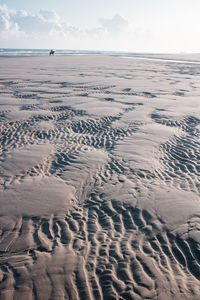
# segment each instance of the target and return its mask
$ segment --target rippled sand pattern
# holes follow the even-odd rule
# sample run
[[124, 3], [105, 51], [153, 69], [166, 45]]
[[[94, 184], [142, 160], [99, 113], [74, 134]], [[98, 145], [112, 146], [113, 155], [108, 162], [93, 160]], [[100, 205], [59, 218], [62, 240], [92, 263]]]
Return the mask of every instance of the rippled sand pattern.
[[196, 300], [200, 298], [200, 130], [200, 70], [198, 65], [150, 61], [140, 61], [126, 58], [81, 56], [77, 57], [1, 58], [0, 85], [0, 126], [1, 130], [0, 145], [0, 299], [42, 299], [98, 300], [147, 299], [181, 299]]

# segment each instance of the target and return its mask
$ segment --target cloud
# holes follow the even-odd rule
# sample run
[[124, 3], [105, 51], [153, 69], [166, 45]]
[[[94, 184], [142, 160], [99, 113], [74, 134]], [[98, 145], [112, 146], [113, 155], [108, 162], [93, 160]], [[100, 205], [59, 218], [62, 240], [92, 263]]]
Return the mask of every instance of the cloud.
[[59, 16], [53, 11], [40, 10], [39, 14], [31, 14], [23, 10], [19, 10], [17, 11], [9, 9], [5, 4], [0, 7], [0, 31], [7, 34], [8, 37], [14, 33], [32, 34], [47, 34], [53, 29], [58, 29], [62, 27], [59, 22], [60, 20]]
[[104, 19], [104, 18], [99, 20], [102, 27], [106, 29], [109, 33], [119, 33], [125, 29], [126, 30], [129, 24], [127, 20], [123, 18], [120, 14], [116, 14], [113, 18], [109, 19]]
[[7, 5], [2, 5], [4, 6], [0, 6], [0, 30], [3, 31], [17, 31], [18, 29], [18, 24], [16, 23], [12, 20], [12, 16], [14, 13], [14, 11], [13, 10], [9, 10], [6, 6]]
[[6, 5], [0, 5], [0, 39], [2, 47], [25, 47], [23, 48], [35, 47], [48, 48], [55, 44], [54, 48], [55, 47], [65, 48], [69, 48], [73, 47], [73, 43], [76, 47], [77, 45], [76, 41], [82, 40], [82, 44], [84, 38], [90, 34], [87, 30], [83, 30], [66, 22], [62, 22], [58, 14], [54, 11], [45, 10], [41, 10], [36, 14], [31, 14], [24, 10], [13, 10], [9, 9]]
[[198, 27], [196, 22], [190, 24], [187, 22], [178, 26], [170, 21], [165, 23], [155, 21], [150, 23], [143, 20], [136, 25], [136, 20], [131, 19], [127, 20], [121, 14], [116, 14], [112, 17], [99, 19], [99, 26], [93, 28], [89, 27], [83, 29], [67, 22], [69, 20], [61, 20], [60, 16], [53, 10], [41, 10], [36, 13], [30, 13], [24, 10], [15, 10], [8, 8], [5, 4], [0, 6], [0, 41], [1, 47], [8, 48], [48, 48], [77, 49], [88, 49], [126, 51], [141, 52], [167, 52], [186, 51], [191, 52], [198, 51], [200, 46], [196, 36], [198, 36]]
[[40, 10], [39, 14], [41, 18], [42, 18], [44, 22], [47, 22], [59, 25], [60, 19], [59, 15], [54, 11], [42, 10]]
[[0, 5], [0, 35], [1, 47], [22, 48], [52, 48], [79, 49], [113, 50], [119, 51], [134, 50], [133, 48], [139, 40], [140, 45], [147, 45], [145, 42], [141, 44], [140, 40], [135, 29], [131, 27], [128, 21], [119, 14], [117, 14], [110, 18], [101, 18], [99, 21], [99, 26], [95, 28], [90, 28], [84, 29], [74, 26], [66, 21], [64, 23], [55, 11], [45, 10], [41, 10], [36, 14], [32, 14], [24, 10], [14, 10], [10, 9], [5, 5]]
[[52, 32], [57, 33], [60, 35], [67, 34], [65, 35], [74, 34], [80, 34], [84, 35], [91, 34], [96, 34], [101, 35], [107, 33], [118, 33], [122, 31], [128, 24], [126, 20], [117, 13], [113, 18], [109, 19], [100, 19], [99, 21], [101, 26], [98, 28], [83, 30], [65, 22], [61, 22], [59, 15], [54, 11], [44, 10], [40, 10], [38, 14], [31, 14], [23, 10], [19, 10], [17, 11], [9, 9], [6, 5], [0, 5], [0, 30], [9, 33], [14, 30], [15, 32], [19, 31], [28, 34], [34, 33], [35, 34], [51, 34]]

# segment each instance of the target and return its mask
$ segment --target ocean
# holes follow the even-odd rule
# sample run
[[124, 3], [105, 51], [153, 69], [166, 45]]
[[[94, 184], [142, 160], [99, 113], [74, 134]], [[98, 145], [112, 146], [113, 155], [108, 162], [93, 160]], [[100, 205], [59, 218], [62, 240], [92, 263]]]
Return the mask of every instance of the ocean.
[[[117, 51], [111, 51], [89, 50], [67, 50], [53, 49], [55, 52], [55, 56], [60, 56], [83, 55], [99, 55], [120, 56], [125, 58], [129, 58], [143, 60], [147, 60], [154, 61], [171, 63], [192, 64], [200, 64], [200, 58], [197, 60], [193, 58], [189, 58], [189, 56], [180, 56], [180, 59], [176, 59], [176, 54], [175, 56], [171, 55], [171, 58], [167, 53], [167, 58], [166, 56], [165, 58], [166, 54], [154, 53], [125, 52]], [[49, 56], [49, 53], [51, 49], [29, 49], [7, 48], [0, 48], [0, 57], [24, 57]]]
[[[28, 56], [48, 56], [51, 49], [22, 49], [0, 48], [0, 56], [3, 57], [7, 56], [8, 57]], [[58, 56], [77, 55], [125, 55], [132, 54], [134, 53], [124, 52], [109, 51], [87, 50], [60, 50], [54, 49], [55, 51], [55, 55]]]

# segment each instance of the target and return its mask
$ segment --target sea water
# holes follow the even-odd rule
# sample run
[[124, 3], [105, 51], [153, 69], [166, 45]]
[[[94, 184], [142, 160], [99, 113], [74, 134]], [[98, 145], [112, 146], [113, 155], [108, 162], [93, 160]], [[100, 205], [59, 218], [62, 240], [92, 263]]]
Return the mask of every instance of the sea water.
[[[200, 64], [200, 61], [181, 60], [161, 58], [156, 57], [156, 54], [148, 53], [125, 52], [113, 51], [88, 50], [68, 50], [52, 49], [55, 50], [55, 56], [59, 56], [80, 55], [100, 55], [121, 56], [125, 58], [156, 61], [161, 62], [177, 63], [190, 64]], [[49, 56], [49, 53], [51, 49], [28, 49], [8, 48], [0, 48], [0, 57], [8, 57], [39, 56]], [[153, 57], [148, 57], [149, 55], [153, 55]]]
[[[11, 57], [20, 56], [48, 56], [51, 49], [22, 49], [0, 48], [0, 56], [7, 56]], [[122, 52], [103, 51], [87, 50], [62, 50], [52, 49], [55, 50], [55, 56], [77, 55], [122, 55]], [[128, 52], [124, 53], [123, 51], [123, 54], [129, 54]]]

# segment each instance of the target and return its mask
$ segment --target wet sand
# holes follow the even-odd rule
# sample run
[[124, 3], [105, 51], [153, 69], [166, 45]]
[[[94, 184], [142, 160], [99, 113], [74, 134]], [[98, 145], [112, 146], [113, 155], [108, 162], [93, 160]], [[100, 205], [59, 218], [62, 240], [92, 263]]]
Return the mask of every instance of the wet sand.
[[157, 299], [161, 300], [176, 299], [198, 300], [200, 296], [200, 110], [200, 65], [128, 59], [120, 57], [82, 56], [60, 57], [0, 58], [0, 124], [1, 128], [0, 149], [0, 299], [42, 299], [94, 299]]

